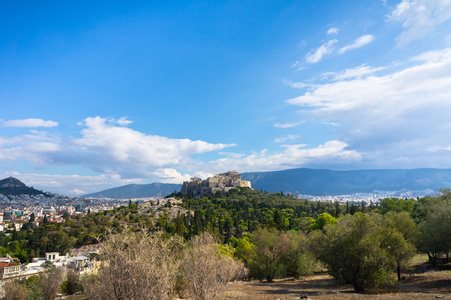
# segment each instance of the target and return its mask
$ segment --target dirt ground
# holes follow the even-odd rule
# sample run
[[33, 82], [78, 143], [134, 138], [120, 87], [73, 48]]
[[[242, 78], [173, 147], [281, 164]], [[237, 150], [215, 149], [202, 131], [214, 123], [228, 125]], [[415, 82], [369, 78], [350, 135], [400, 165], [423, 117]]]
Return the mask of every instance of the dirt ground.
[[273, 283], [254, 281], [246, 282], [234, 282], [229, 284], [225, 291], [223, 299], [231, 300], [240, 299], [270, 300], [321, 299], [399, 299], [403, 300], [412, 299], [451, 299], [451, 263], [435, 267], [430, 265], [427, 261], [427, 257], [419, 255], [412, 260], [412, 266], [409, 272], [402, 274], [404, 280], [398, 282], [393, 286], [369, 291], [368, 293], [363, 295], [354, 293], [352, 285], [337, 285], [332, 277], [326, 273], [322, 273], [311, 276], [302, 277], [298, 279], [288, 278], [275, 280]]
[[404, 280], [392, 287], [388, 287], [384, 289], [370, 291], [368, 294], [363, 295], [354, 293], [351, 285], [336, 285], [332, 277], [326, 274], [308, 276], [295, 280], [291, 278], [276, 280], [272, 283], [254, 281], [250, 282], [238, 282], [230, 283], [227, 287], [223, 299], [241, 299], [272, 300], [279, 299], [283, 300], [306, 299], [415, 299], [422, 299], [445, 298], [451, 299], [451, 271], [433, 271], [428, 273], [417, 274]]

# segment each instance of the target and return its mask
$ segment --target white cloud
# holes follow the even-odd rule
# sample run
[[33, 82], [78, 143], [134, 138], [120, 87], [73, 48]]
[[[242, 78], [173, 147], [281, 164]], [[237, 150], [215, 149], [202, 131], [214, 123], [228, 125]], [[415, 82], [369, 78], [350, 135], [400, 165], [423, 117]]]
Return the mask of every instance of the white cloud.
[[189, 181], [191, 177], [191, 176], [187, 174], [183, 175], [176, 170], [177, 169], [169, 168], [161, 168], [159, 169], [158, 169], [154, 172], [157, 177], [162, 179], [161, 182], [168, 183], [174, 183], [178, 184], [183, 182], [184, 181]]
[[122, 117], [116, 121], [117, 124], [123, 126], [127, 126], [133, 123], [133, 121], [127, 119], [127, 117]]
[[304, 121], [298, 121], [300, 122], [288, 123], [278, 123], [274, 124], [274, 127], [279, 128], [290, 128], [298, 126], [306, 122]]
[[174, 139], [153, 135], [148, 135], [126, 127], [119, 127], [109, 123], [107, 118], [95, 117], [93, 118], [86, 118], [81, 124], [86, 127], [81, 132], [82, 138], [74, 140], [74, 144], [89, 150], [90, 155], [106, 158], [113, 164], [125, 167], [129, 165], [136, 167], [140, 165], [146, 167], [164, 167], [170, 165], [179, 165], [191, 155], [214, 151], [223, 149], [227, 147], [236, 146], [233, 144], [213, 144], [198, 140], [194, 141], [187, 139]]
[[87, 194], [87, 192], [83, 190], [78, 189], [74, 189], [71, 191], [69, 191], [69, 194], [76, 195], [80, 195]]
[[23, 160], [42, 165], [81, 165], [86, 166], [99, 173], [111, 172], [125, 178], [147, 178], [162, 179], [173, 182], [183, 179], [185, 175], [179, 175], [173, 172], [171, 177], [169, 171], [175, 168], [182, 168], [192, 162], [192, 155], [215, 151], [234, 146], [234, 144], [213, 144], [199, 140], [195, 141], [187, 139], [174, 139], [153, 135], [148, 135], [124, 126], [130, 123], [125, 118], [117, 120], [110, 118], [92, 117], [78, 123], [83, 127], [80, 138], [63, 138], [43, 132], [31, 131], [27, 134], [11, 138], [0, 137], [0, 161], [8, 161]]
[[295, 82], [286, 80], [283, 82], [287, 85], [292, 87], [301, 89], [306, 87], [310, 87], [311, 85], [312, 84], [308, 84], [303, 82]]
[[49, 128], [58, 126], [58, 122], [56, 122], [49, 120], [48, 121], [41, 119], [31, 118], [27, 118], [29, 119], [21, 119], [5, 121], [0, 122], [1, 127], [47, 127]]
[[49, 153], [53, 153], [59, 151], [61, 142], [59, 137], [55, 135], [51, 135], [45, 132], [41, 132], [32, 130], [30, 133], [15, 137], [10, 138], [0, 137], [0, 161], [13, 161], [21, 159], [38, 164], [47, 163], [51, 161], [45, 156]]
[[343, 47], [338, 50], [338, 53], [341, 54], [345, 53], [346, 51], [356, 49], [366, 45], [370, 43], [374, 40], [374, 36], [372, 35], [363, 35], [355, 40], [354, 43]]
[[345, 140], [349, 147], [356, 150], [367, 158], [366, 162], [373, 161], [379, 161], [386, 166], [393, 167], [390, 162], [400, 157], [408, 157], [412, 160], [410, 166], [405, 159], [406, 167], [425, 166], [451, 167], [448, 157], [430, 155], [426, 149], [448, 147], [451, 143], [449, 113], [451, 109], [451, 48], [442, 50], [424, 53], [415, 57], [411, 62], [416, 62], [416, 65], [385, 75], [354, 79], [323, 84], [317, 86], [299, 97], [288, 100], [291, 104], [310, 108], [301, 112], [305, 119], [315, 119], [320, 122], [332, 122], [341, 124], [336, 133], [339, 139]]
[[285, 151], [270, 154], [265, 150], [238, 159], [228, 158], [224, 158], [209, 162], [209, 168], [215, 172], [221, 172], [221, 170], [258, 171], [265, 171], [276, 170], [299, 167], [309, 163], [315, 162], [315, 163], [334, 160], [341, 163], [348, 162], [359, 162], [362, 158], [361, 154], [356, 151], [345, 149], [349, 146], [345, 142], [334, 140], [312, 148], [306, 148], [307, 145], [302, 144], [290, 145], [284, 145]]
[[287, 135], [277, 138], [274, 139], [274, 143], [283, 143], [289, 140], [292, 140], [297, 139], [301, 136], [290, 134], [288, 135]]
[[424, 37], [438, 26], [446, 22], [451, 19], [451, 0], [418, 0], [412, 1], [408, 0], [404, 0], [397, 5], [395, 10], [388, 17], [389, 20], [401, 22], [405, 29], [397, 38], [397, 43], [399, 47], [405, 45], [416, 39]]
[[377, 72], [387, 69], [386, 67], [382, 67], [374, 68], [367, 66], [364, 64], [357, 67], [351, 69], [347, 69], [338, 73], [331, 72], [325, 73], [323, 75], [324, 77], [333, 76], [333, 80], [342, 80], [354, 78], [359, 78], [376, 73]]
[[94, 176], [68, 175], [55, 175], [31, 173], [5, 172], [1, 177], [7, 177], [12, 176], [22, 181], [28, 186], [32, 186], [37, 189], [56, 193], [74, 195], [79, 195], [87, 193], [96, 192], [106, 189], [133, 183], [140, 183], [143, 179], [123, 179], [120, 175], [114, 174], [109, 174]]
[[338, 29], [334, 27], [331, 27], [327, 32], [328, 35], [335, 34], [339, 33], [338, 32]]
[[335, 39], [333, 39], [322, 45], [317, 49], [312, 52], [308, 53], [306, 56], [306, 61], [309, 63], [315, 63], [320, 62], [324, 55], [329, 54], [331, 53], [333, 49], [333, 45], [337, 43], [339, 41]]

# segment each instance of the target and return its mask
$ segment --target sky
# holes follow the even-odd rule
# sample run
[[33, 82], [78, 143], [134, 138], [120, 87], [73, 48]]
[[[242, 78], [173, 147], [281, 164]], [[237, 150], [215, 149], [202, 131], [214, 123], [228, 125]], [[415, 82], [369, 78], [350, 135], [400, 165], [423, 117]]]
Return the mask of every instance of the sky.
[[386, 0], [364, 1], [355, 0], [255, 1], [15, 1], [0, 1], [0, 169], [0, 179], [12, 176], [37, 189], [74, 196], [132, 183], [144, 184], [153, 182], [180, 183], [194, 176], [202, 178], [231, 170], [240, 172], [271, 171], [303, 167], [339, 170], [374, 169], [451, 168], [451, 0]]

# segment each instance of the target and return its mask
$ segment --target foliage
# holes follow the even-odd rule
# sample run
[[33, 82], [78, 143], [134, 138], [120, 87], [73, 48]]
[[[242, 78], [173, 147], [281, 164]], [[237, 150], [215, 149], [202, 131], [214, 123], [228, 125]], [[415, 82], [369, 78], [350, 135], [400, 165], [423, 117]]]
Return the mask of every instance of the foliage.
[[71, 295], [77, 292], [82, 290], [82, 286], [79, 280], [79, 273], [71, 269], [68, 269], [66, 277], [66, 279], [61, 285], [61, 291], [66, 294]]
[[445, 254], [448, 261], [448, 254], [451, 250], [451, 192], [448, 190], [442, 190], [442, 196], [429, 200], [429, 203], [424, 220], [420, 222], [419, 229], [420, 232], [417, 244], [418, 249], [423, 253], [427, 253], [430, 259], [433, 263], [437, 263], [441, 255]]
[[261, 279], [265, 278], [270, 282], [283, 271], [283, 260], [285, 253], [290, 249], [290, 241], [288, 237], [285, 233], [280, 233], [276, 228], [259, 228], [250, 235], [255, 245], [254, 251], [255, 251], [254, 259], [249, 263], [250, 275], [253, 277]]
[[385, 198], [380, 200], [381, 204], [381, 213], [384, 214], [390, 211], [397, 212], [406, 212], [410, 214], [413, 212], [415, 204], [413, 200], [412, 199], [406, 200], [394, 197], [392, 198]]
[[326, 232], [317, 231], [313, 234], [312, 241], [312, 247], [319, 260], [326, 264], [331, 275], [340, 281], [352, 284], [356, 292], [363, 293], [369, 288], [375, 287], [393, 282], [392, 271], [396, 264], [396, 258], [393, 252], [389, 251], [391, 247], [395, 246], [399, 248], [397, 251], [409, 251], [402, 248], [403, 244], [398, 243], [404, 239], [397, 231], [389, 230], [379, 225], [369, 216], [364, 214], [352, 216], [347, 216], [339, 220], [335, 226], [328, 225], [324, 228]]

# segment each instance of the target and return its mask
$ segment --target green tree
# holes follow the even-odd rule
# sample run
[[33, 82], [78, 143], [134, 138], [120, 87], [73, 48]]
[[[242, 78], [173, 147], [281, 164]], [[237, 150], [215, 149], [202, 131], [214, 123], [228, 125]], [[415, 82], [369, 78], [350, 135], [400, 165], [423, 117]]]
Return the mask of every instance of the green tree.
[[290, 241], [286, 234], [282, 233], [282, 235], [276, 228], [265, 228], [261, 229], [259, 228], [250, 235], [255, 247], [254, 249], [255, 253], [255, 257], [250, 264], [250, 276], [261, 279], [265, 278], [271, 283], [275, 277], [278, 276], [283, 269], [283, 257], [289, 248]]
[[413, 212], [415, 204], [413, 200], [412, 199], [408, 200], [401, 199], [397, 198], [393, 197], [395, 198], [385, 198], [380, 200], [381, 206], [381, 213], [384, 214], [389, 212], [390, 211], [399, 212], [403, 212], [404, 211], [410, 214]]
[[431, 262], [436, 263], [439, 261], [440, 256], [445, 255], [447, 262], [449, 259], [448, 254], [451, 250], [451, 193], [447, 190], [442, 191], [442, 196], [441, 196], [429, 201], [429, 207], [427, 210], [427, 214], [424, 220], [420, 223], [419, 228], [420, 232], [417, 245], [418, 249], [423, 253], [427, 253]]
[[389, 240], [389, 244], [392, 245], [389, 250], [395, 258], [397, 266], [396, 267], [398, 280], [401, 280], [401, 269], [407, 266], [410, 260], [416, 252], [415, 244], [418, 236], [418, 227], [408, 213], [406, 211], [398, 213], [391, 211], [384, 216], [384, 226], [390, 229], [397, 231], [401, 236], [400, 238], [396, 233], [387, 234], [387, 238], [393, 240]]
[[303, 232], [299, 231], [288, 231], [286, 234], [289, 241], [288, 249], [283, 253], [282, 260], [283, 267], [285, 275], [289, 275], [297, 278], [303, 275], [312, 274], [315, 263], [316, 262], [312, 254], [307, 250], [308, 242], [307, 238]]
[[[389, 231], [380, 226], [369, 216], [365, 214], [357, 214], [353, 216], [347, 216], [339, 220], [335, 226], [329, 225], [324, 226], [325, 231], [315, 231], [312, 235], [312, 247], [317, 258], [326, 264], [331, 275], [339, 281], [345, 282], [353, 285], [356, 292], [363, 293], [368, 289], [392, 282], [393, 279], [391, 271], [396, 267], [396, 260], [392, 253], [389, 252], [389, 247], [395, 246], [389, 242], [396, 240], [390, 236], [394, 231]], [[389, 234], [390, 238], [385, 237]]]
[[328, 213], [323, 213], [318, 216], [318, 217], [311, 225], [312, 230], [323, 229], [326, 224], [330, 224], [335, 225], [337, 221], [337, 219], [332, 216]]

